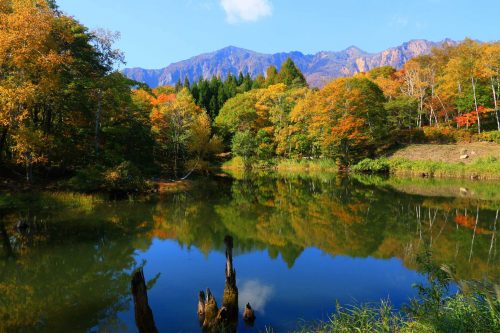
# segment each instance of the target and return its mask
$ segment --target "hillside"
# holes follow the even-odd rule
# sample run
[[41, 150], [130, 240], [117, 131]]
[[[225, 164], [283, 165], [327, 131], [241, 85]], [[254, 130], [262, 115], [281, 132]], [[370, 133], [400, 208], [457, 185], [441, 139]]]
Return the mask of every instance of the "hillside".
[[312, 55], [305, 55], [300, 52], [295, 52], [271, 54], [264, 54], [232, 46], [213, 52], [199, 55], [187, 60], [174, 63], [163, 69], [128, 68], [123, 71], [127, 77], [147, 84], [152, 87], [163, 85], [172, 85], [186, 77], [192, 82], [202, 77], [209, 78], [214, 75], [223, 77], [229, 72], [236, 75], [240, 72], [249, 73], [253, 77], [264, 73], [269, 66], [273, 65], [279, 67], [290, 56], [304, 74], [309, 84], [314, 87], [320, 87], [335, 78], [351, 76], [356, 73], [370, 70], [374, 68], [387, 65], [400, 69], [406, 61], [414, 57], [429, 53], [433, 47], [440, 46], [446, 43], [455, 44], [450, 40], [444, 40], [440, 42], [433, 42], [425, 40], [412, 40], [399, 46], [387, 49], [377, 53], [368, 53], [356, 47], [352, 46], [344, 50], [336, 52], [325, 51]]
[[410, 145], [395, 152], [390, 158], [402, 158], [414, 161], [424, 161], [471, 164], [480, 159], [484, 159], [490, 157], [500, 159], [500, 145], [495, 143], [485, 142], [476, 142], [472, 143], [444, 144], [418, 144]]

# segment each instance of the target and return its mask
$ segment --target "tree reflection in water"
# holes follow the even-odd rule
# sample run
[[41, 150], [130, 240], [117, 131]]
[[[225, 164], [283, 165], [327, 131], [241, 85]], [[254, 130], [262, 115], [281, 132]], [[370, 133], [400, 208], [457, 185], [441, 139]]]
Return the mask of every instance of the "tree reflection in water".
[[[80, 201], [62, 208], [46, 209], [48, 193], [33, 194], [15, 208], [3, 209], [4, 194], [0, 192], [0, 332], [36, 331], [45, 332], [87, 331], [123, 331], [127, 329], [119, 314], [126, 312], [133, 303], [130, 294], [130, 272], [144, 265], [138, 259], [137, 252], [149, 252], [155, 240], [174, 240], [182, 251], [193, 247], [206, 254], [226, 251], [225, 288], [221, 303], [229, 328], [233, 314], [238, 312], [237, 298], [249, 300], [245, 295], [247, 282], [242, 281], [239, 296], [232, 261], [233, 250], [236, 255], [262, 251], [292, 267], [306, 248], [315, 248], [330, 256], [385, 259], [398, 257], [407, 268], [417, 270], [414, 255], [427, 246], [431, 249], [434, 261], [455, 267], [457, 278], [468, 280], [489, 277], [494, 280], [499, 276], [497, 233], [500, 204], [500, 186], [491, 183], [423, 180], [392, 180], [382, 181], [360, 178], [342, 178], [330, 175], [318, 177], [269, 175], [265, 174], [232, 179], [204, 179], [190, 192], [129, 202], [111, 202], [104, 200], [96, 204], [84, 204]], [[205, 316], [216, 299], [208, 292], [201, 295]], [[234, 236], [234, 248], [223, 243], [226, 234]], [[468, 194], [447, 195], [444, 190]], [[258, 301], [252, 300], [252, 305], [260, 312]], [[20, 218], [26, 227], [16, 228]], [[218, 309], [208, 315], [217, 318]], [[12, 194], [8, 201], [18, 200]], [[239, 303], [240, 311], [245, 304]]]

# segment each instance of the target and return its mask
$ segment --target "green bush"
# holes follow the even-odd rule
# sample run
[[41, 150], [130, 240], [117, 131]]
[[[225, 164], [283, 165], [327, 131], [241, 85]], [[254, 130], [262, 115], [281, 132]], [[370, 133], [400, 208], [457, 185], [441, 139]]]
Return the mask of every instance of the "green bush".
[[127, 161], [109, 169], [102, 166], [92, 166], [78, 171], [76, 175], [69, 180], [69, 186], [74, 190], [91, 192], [96, 191], [121, 192], [138, 192], [147, 190], [148, 186], [138, 168], [131, 163]]
[[435, 127], [428, 126], [409, 130], [407, 129], [394, 131], [392, 134], [392, 142], [395, 144], [421, 144], [430, 143], [443, 144], [467, 142], [467, 143], [474, 142], [491, 142], [500, 143], [500, 131], [490, 131], [477, 134], [474, 130], [461, 128], [460, 129], [449, 127]]
[[482, 141], [489, 142], [493, 142], [499, 144], [500, 144], [500, 131], [493, 131], [489, 132], [484, 132], [479, 135], [479, 140]]
[[357, 164], [351, 168], [352, 171], [360, 173], [388, 173], [390, 170], [390, 164], [389, 160], [385, 158], [375, 159], [375, 160], [367, 158], [361, 161]]
[[256, 143], [255, 134], [248, 130], [246, 131], [236, 133], [233, 138], [231, 148], [233, 154], [242, 158], [244, 165], [246, 169], [250, 169], [255, 159], [256, 151], [257, 147]]

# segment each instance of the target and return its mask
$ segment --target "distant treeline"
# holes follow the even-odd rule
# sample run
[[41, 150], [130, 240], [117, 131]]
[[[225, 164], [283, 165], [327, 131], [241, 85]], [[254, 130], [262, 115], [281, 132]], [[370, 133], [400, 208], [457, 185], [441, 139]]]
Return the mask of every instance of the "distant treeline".
[[281, 67], [280, 71], [274, 66], [270, 66], [266, 72], [266, 76], [262, 75], [258, 75], [254, 80], [248, 72], [244, 75], [241, 71], [237, 77], [229, 72], [224, 81], [220, 76], [214, 76], [209, 80], [203, 78], [191, 84], [186, 76], [183, 83], [179, 80], [175, 86], [176, 93], [183, 88], [188, 88], [193, 96], [197, 104], [205, 110], [210, 115], [211, 119], [215, 119], [226, 101], [240, 93], [244, 93], [253, 89], [258, 89], [265, 88], [271, 85], [282, 83], [289, 85], [300, 86], [306, 86], [307, 84], [304, 77], [294, 64], [292, 60], [288, 59]]

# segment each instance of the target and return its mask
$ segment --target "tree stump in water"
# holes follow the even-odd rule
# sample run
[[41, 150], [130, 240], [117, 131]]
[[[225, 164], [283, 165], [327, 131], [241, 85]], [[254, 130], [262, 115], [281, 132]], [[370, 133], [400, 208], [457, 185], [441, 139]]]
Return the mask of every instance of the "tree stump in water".
[[238, 289], [236, 285], [236, 272], [233, 266], [233, 238], [228, 235], [224, 237], [224, 242], [226, 246], [226, 256], [225, 285], [222, 304], [227, 310], [227, 318], [230, 325], [234, 325], [236, 329], [238, 318]]
[[214, 329], [217, 325], [218, 324], [217, 319], [219, 312], [218, 306], [216, 301], [209, 289], [207, 289], [205, 305], [205, 313], [204, 320], [202, 326], [204, 330], [210, 330]]
[[134, 302], [135, 313], [135, 317], [136, 325], [140, 333], [157, 333], [158, 331], [155, 324], [152, 311], [148, 303], [147, 289], [142, 268], [133, 274], [131, 285]]
[[199, 295], [198, 310], [197, 312], [200, 325], [204, 325], [203, 324], [205, 317], [205, 301], [206, 297], [204, 292], [200, 290]]
[[254, 323], [256, 318], [254, 312], [249, 303], [247, 303], [243, 315], [243, 319], [246, 325], [252, 327]]

